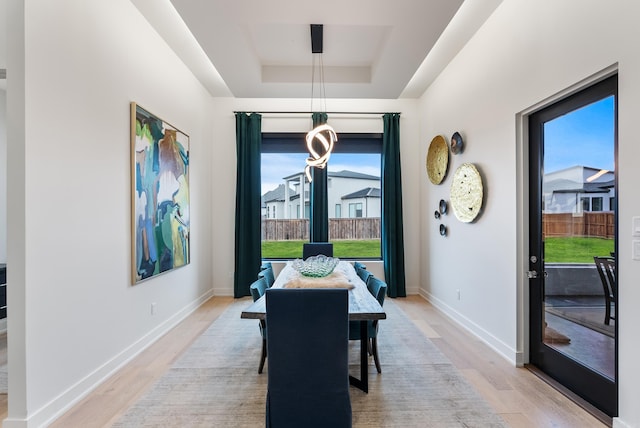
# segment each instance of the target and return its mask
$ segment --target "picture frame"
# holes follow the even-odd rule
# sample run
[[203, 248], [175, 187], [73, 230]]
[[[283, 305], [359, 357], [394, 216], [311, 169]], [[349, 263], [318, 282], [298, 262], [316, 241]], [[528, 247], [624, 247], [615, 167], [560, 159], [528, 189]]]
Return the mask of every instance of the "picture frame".
[[188, 135], [134, 102], [130, 103], [131, 120], [131, 156], [132, 268], [132, 281], [134, 285], [140, 282], [189, 264], [190, 260], [190, 200], [189, 196], [190, 140]]

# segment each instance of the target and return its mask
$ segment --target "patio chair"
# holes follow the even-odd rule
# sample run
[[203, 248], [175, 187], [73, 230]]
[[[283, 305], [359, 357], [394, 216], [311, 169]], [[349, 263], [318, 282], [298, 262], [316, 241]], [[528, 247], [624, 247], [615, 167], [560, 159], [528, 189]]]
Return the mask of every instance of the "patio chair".
[[612, 311], [612, 306], [614, 306], [614, 311], [617, 298], [617, 283], [615, 265], [615, 259], [608, 257], [600, 257], [594, 256], [594, 260], [603, 286], [605, 301], [605, 317], [604, 324], [609, 325], [611, 319], [616, 319], [615, 315], [611, 315]]

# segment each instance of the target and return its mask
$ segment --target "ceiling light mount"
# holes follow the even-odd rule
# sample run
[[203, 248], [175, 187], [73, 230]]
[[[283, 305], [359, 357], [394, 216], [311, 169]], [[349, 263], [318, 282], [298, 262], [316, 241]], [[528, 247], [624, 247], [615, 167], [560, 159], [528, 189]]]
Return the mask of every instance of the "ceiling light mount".
[[[312, 182], [311, 167], [325, 169], [335, 142], [337, 142], [337, 137], [336, 133], [332, 127], [323, 122], [307, 133], [306, 138], [307, 146], [310, 156], [306, 161], [305, 173], [309, 181]], [[319, 96], [322, 101], [323, 112], [326, 112], [326, 100], [324, 80], [324, 72], [322, 56], [323, 52], [323, 24], [310, 24], [311, 44], [313, 58], [311, 87], [311, 111], [314, 111], [313, 107], [316, 65], [319, 71]], [[317, 65], [316, 58], [320, 59]]]

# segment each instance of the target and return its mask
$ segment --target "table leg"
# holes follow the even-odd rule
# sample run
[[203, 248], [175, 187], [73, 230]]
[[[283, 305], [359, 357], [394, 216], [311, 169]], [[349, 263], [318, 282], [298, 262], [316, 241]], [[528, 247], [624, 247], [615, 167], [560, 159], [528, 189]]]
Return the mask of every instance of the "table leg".
[[350, 375], [349, 378], [350, 384], [360, 389], [366, 393], [368, 393], [368, 334], [367, 321], [363, 319], [360, 323], [360, 334], [361, 338], [360, 343], [360, 380]]

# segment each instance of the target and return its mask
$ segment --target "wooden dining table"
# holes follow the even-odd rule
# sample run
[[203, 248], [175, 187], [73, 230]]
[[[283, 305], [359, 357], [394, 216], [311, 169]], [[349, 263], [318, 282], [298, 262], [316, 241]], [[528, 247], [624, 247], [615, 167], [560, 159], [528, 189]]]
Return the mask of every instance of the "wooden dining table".
[[[349, 321], [360, 321], [360, 379], [350, 375], [349, 380], [351, 385], [360, 389], [366, 393], [368, 389], [368, 334], [367, 321], [386, 319], [386, 313], [375, 297], [371, 295], [365, 283], [360, 279], [351, 263], [344, 261], [340, 261], [334, 271], [335, 282], [332, 284], [331, 278], [319, 281], [315, 287], [312, 279], [301, 278], [300, 274], [293, 268], [290, 260], [277, 277], [272, 287], [277, 288], [301, 288], [305, 287], [314, 288], [349, 288]], [[262, 296], [241, 312], [241, 318], [265, 320], [266, 316], [265, 296]]]

